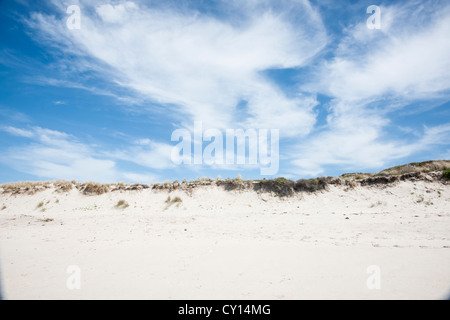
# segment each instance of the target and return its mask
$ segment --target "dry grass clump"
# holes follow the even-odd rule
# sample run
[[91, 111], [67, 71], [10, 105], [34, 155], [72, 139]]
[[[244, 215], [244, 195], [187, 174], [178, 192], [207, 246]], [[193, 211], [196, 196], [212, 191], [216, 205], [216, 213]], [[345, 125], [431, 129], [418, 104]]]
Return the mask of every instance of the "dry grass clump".
[[51, 187], [51, 183], [49, 182], [40, 182], [29, 181], [27, 182], [22, 182], [8, 183], [0, 185], [0, 189], [2, 189], [2, 193], [21, 194], [26, 194], [31, 195], [41, 191], [43, 191]]
[[[40, 209], [41, 212], [45, 212], [47, 209], [43, 206], [45, 205], [44, 202], [40, 202], [36, 207], [36, 211], [38, 209]], [[48, 205], [48, 202], [47, 203]]]
[[60, 193], [67, 192], [68, 192], [73, 189], [74, 183], [76, 186], [76, 182], [73, 181], [60, 180], [53, 182], [53, 184], [54, 187], [56, 192], [62, 192]]
[[110, 191], [110, 185], [106, 184], [101, 184], [94, 182], [88, 182], [77, 186], [80, 192], [81, 192], [86, 195], [99, 195], [104, 194]]
[[216, 181], [213, 179], [209, 179], [205, 177], [201, 178], [197, 178], [196, 180], [188, 182], [185, 178], [181, 183], [177, 180], [171, 182], [168, 180], [161, 184], [159, 183], [155, 183], [150, 186], [154, 190], [166, 190], [170, 192], [180, 189], [189, 192], [193, 189], [199, 186], [204, 186], [215, 185]]
[[120, 183], [113, 184], [109, 184], [108, 186], [111, 192], [120, 191], [120, 192], [124, 191], [140, 191], [146, 189], [150, 188], [149, 187], [148, 185], [136, 183], [136, 184], [125, 183], [123, 182], [118, 182]]
[[120, 200], [115, 206], [115, 208], [120, 209], [124, 209], [130, 206], [129, 205], [125, 200]]
[[173, 203], [181, 203], [182, 201], [182, 199], [181, 198], [177, 196], [177, 197], [174, 198], [170, 201]]
[[182, 201], [182, 200], [179, 196], [172, 198], [169, 196], [165, 201], [166, 205], [165, 210], [166, 210], [173, 205], [176, 204], [176, 207], [179, 207], [181, 205]]
[[171, 198], [170, 196], [166, 199], [165, 203], [168, 204], [181, 203], [182, 201], [182, 199], [181, 198], [177, 196], [178, 197]]

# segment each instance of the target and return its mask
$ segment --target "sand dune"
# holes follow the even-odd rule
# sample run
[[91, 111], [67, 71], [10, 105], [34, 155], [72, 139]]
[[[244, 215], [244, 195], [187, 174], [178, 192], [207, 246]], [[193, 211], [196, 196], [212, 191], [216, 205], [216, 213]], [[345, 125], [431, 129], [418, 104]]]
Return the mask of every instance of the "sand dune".
[[[109, 192], [101, 195], [87, 196], [75, 189], [58, 193], [53, 187], [31, 195], [4, 193], [0, 195], [0, 259], [3, 295], [7, 299], [298, 299], [441, 299], [450, 296], [450, 185], [437, 181], [399, 181], [389, 185], [360, 186], [330, 185], [327, 190], [314, 193], [301, 192], [289, 197], [281, 198], [272, 193], [260, 193], [252, 191], [226, 191], [220, 186], [199, 187], [189, 191], [142, 190]], [[69, 265], [79, 268], [80, 289], [68, 290], [67, 283]], [[371, 266], [379, 267], [379, 289], [369, 289], [367, 282], [372, 281]]]

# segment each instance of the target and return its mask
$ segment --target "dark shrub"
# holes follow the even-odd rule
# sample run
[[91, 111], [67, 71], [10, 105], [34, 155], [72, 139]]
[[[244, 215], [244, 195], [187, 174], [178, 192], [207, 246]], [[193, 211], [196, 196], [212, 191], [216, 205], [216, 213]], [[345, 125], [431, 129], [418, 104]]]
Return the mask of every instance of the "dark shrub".
[[304, 180], [304, 179], [299, 180], [295, 183], [294, 190], [298, 192], [304, 191], [309, 192], [313, 192], [322, 190], [326, 190], [328, 183], [329, 179], [327, 178], [317, 178], [315, 179]]
[[255, 185], [255, 190], [258, 191], [268, 192], [272, 192], [276, 194], [281, 197], [292, 196], [294, 193], [294, 185], [295, 185], [294, 181], [289, 180], [284, 178], [278, 178], [274, 180], [264, 180], [258, 181], [260, 182]]
[[447, 180], [450, 180], [450, 170], [444, 170], [443, 173], [443, 178]]
[[371, 185], [384, 185], [393, 183], [399, 180], [400, 179], [396, 176], [375, 176], [377, 177], [372, 177], [365, 179], [360, 182], [362, 186]]

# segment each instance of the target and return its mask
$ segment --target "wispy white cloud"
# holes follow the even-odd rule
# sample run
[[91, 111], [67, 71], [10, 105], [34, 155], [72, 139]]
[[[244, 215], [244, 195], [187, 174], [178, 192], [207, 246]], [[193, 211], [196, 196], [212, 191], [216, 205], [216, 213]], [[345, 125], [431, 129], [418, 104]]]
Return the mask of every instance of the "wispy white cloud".
[[1, 161], [19, 171], [34, 175], [44, 179], [75, 179], [81, 181], [89, 181], [112, 182], [124, 180], [134, 182], [154, 182], [159, 176], [145, 172], [132, 172], [123, 169], [117, 164], [118, 160], [133, 162], [149, 168], [164, 169], [169, 167], [170, 156], [166, 159], [163, 152], [168, 146], [152, 143], [145, 151], [132, 147], [122, 152], [109, 152], [100, 147], [82, 143], [74, 136], [61, 132], [38, 127], [34, 127], [27, 130], [13, 127], [5, 127], [1, 129], [13, 135], [29, 139], [29, 143], [9, 148], [3, 152]]
[[10, 126], [6, 126], [1, 128], [0, 129], [1, 130], [15, 136], [23, 137], [27, 137], [30, 138], [34, 136], [34, 133], [31, 131], [23, 129], [17, 128]]
[[344, 119], [340, 118], [332, 122], [329, 130], [323, 132], [312, 138], [305, 144], [296, 149], [291, 157], [294, 168], [292, 171], [299, 175], [317, 176], [323, 174], [326, 167], [336, 165], [347, 170], [365, 170], [373, 168], [382, 168], [393, 161], [401, 159], [421, 152], [428, 151], [437, 145], [444, 144], [450, 139], [450, 124], [439, 126], [423, 128], [419, 139], [413, 142], [388, 137], [384, 134], [382, 128], [372, 123], [365, 123], [366, 117], [353, 117], [347, 121], [357, 121], [360, 125], [352, 124], [346, 127]]
[[[41, 13], [32, 13], [27, 23], [35, 32], [35, 39], [56, 49], [62, 58], [55, 63], [66, 77], [61, 79], [38, 77], [30, 80], [41, 84], [82, 89], [146, 108], [153, 101], [152, 108], [167, 108], [167, 120], [174, 120], [177, 127], [191, 128], [195, 120], [202, 120], [205, 128], [256, 128], [279, 129], [282, 138], [281, 159], [291, 165], [283, 171], [300, 175], [319, 175], [329, 166], [344, 168], [379, 168], [394, 160], [427, 150], [449, 138], [449, 125], [412, 128], [392, 122], [391, 114], [421, 100], [430, 108], [450, 99], [450, 6], [440, 1], [431, 1], [425, 6], [419, 1], [382, 6], [382, 30], [368, 30], [363, 17], [360, 23], [347, 26], [330, 59], [320, 56], [329, 39], [318, 10], [305, 0], [217, 1], [221, 14], [203, 13], [191, 3], [176, 7], [170, 2], [163, 4], [125, 1], [105, 2], [81, 0], [69, 4], [79, 4], [82, 10], [81, 30], [67, 30], [64, 19]], [[34, 140], [34, 144], [14, 149], [18, 155], [29, 153], [35, 155], [38, 165], [25, 163], [26, 170], [40, 174], [84, 172], [81, 164], [84, 160], [106, 178], [143, 177], [138, 173], [122, 172], [118, 167], [119, 161], [126, 161], [151, 170], [173, 168], [170, 158], [172, 146], [149, 139], [133, 140], [124, 150], [95, 148], [78, 142], [71, 136], [61, 136], [39, 129], [27, 130], [9, 127], [6, 132]], [[299, 68], [312, 65], [317, 66], [299, 87], [298, 93], [288, 97], [278, 86], [264, 76], [262, 70], [282, 68]], [[331, 97], [326, 122], [316, 128], [318, 93]], [[71, 73], [79, 75], [93, 70], [97, 77], [113, 86], [108, 88], [69, 78]], [[397, 126], [409, 139], [392, 136], [387, 130]], [[66, 3], [54, 0], [64, 16]], [[237, 107], [242, 101], [246, 101], [244, 109]]]
[[450, 27], [450, 6], [429, 2], [427, 6], [418, 6], [415, 2], [382, 7], [383, 17], [381, 31], [368, 29], [364, 22], [348, 29], [337, 50], [335, 58], [324, 64], [317, 77], [319, 84], [314, 90], [319, 90], [341, 100], [351, 101], [384, 97], [399, 97], [408, 100], [439, 97], [450, 89], [450, 75], [447, 71], [450, 67], [450, 35], [448, 31]]
[[[72, 137], [64, 133], [36, 127], [23, 136], [31, 139], [31, 143], [24, 145], [9, 148], [2, 157], [2, 161], [19, 171], [34, 175], [41, 178], [50, 179], [61, 179], [59, 178], [76, 179], [82, 181], [90, 181], [95, 179], [101, 181], [113, 181], [117, 178], [117, 174], [114, 161], [109, 160], [95, 159], [93, 150], [88, 146], [78, 142]], [[24, 130], [15, 128], [9, 132], [13, 134]]]
[[317, 72], [315, 80], [303, 85], [302, 90], [324, 93], [332, 98], [326, 125], [299, 144], [290, 154], [295, 171], [299, 174], [315, 175], [323, 173], [327, 166], [336, 165], [341, 168], [379, 168], [397, 159], [401, 159], [432, 148], [448, 140], [450, 133], [448, 124], [431, 127], [408, 129], [415, 142], [402, 138], [398, 138], [387, 132], [389, 127], [397, 126], [391, 122], [392, 113], [419, 101], [430, 101], [428, 105], [440, 105], [432, 100], [448, 101], [450, 97], [450, 38], [450, 6], [435, 2], [429, 2], [426, 7], [415, 1], [382, 7], [382, 30], [369, 30], [363, 21], [359, 24], [347, 28], [344, 37], [339, 43], [333, 59], [324, 62]]
[[[229, 10], [233, 10], [243, 19], [239, 21], [203, 14], [194, 10], [179, 12], [168, 6], [164, 8], [150, 7], [138, 2], [118, 1], [114, 5], [79, 1], [82, 8], [82, 30], [68, 30], [59, 19], [39, 13], [34, 13], [28, 24], [40, 32], [41, 39], [79, 58], [71, 62], [76, 65], [85, 63], [85, 56], [98, 60], [105, 68], [97, 67], [114, 82], [135, 92], [137, 96], [160, 103], [174, 105], [175, 111], [187, 117], [186, 125], [194, 119], [203, 121], [207, 125], [220, 128], [229, 127], [236, 122], [249, 123], [260, 123], [267, 128], [280, 128], [282, 135], [289, 136], [308, 133], [314, 125], [313, 102], [310, 97], [299, 96], [294, 99], [287, 98], [276, 86], [260, 75], [260, 71], [272, 68], [302, 67], [326, 45], [327, 39], [320, 17], [307, 1], [284, 0], [282, 5], [269, 1], [226, 2], [221, 3]], [[248, 102], [247, 118], [243, 121], [236, 107], [242, 99]], [[277, 108], [277, 117], [273, 117], [273, 109]]]
[[31, 121], [30, 117], [27, 115], [21, 112], [0, 106], [0, 115], [3, 119], [3, 122], [8, 121], [10, 121], [18, 123], [27, 123]]
[[135, 143], [124, 150], [110, 152], [106, 152], [105, 155], [115, 159], [131, 162], [146, 168], [159, 170], [171, 168], [175, 167], [171, 159], [171, 154], [173, 146], [168, 144], [156, 142], [149, 139], [138, 139]]
[[[90, 85], [86, 85], [82, 83], [68, 80], [64, 80], [47, 77], [37, 76], [24, 76], [23, 80], [28, 83], [40, 85], [45, 86], [51, 86], [63, 88], [68, 88], [84, 90], [89, 92], [95, 95], [106, 96], [111, 97], [122, 103], [129, 105], [137, 105], [142, 103], [144, 99], [137, 97], [131, 96], [127, 94], [119, 94], [114, 92], [114, 90], [103, 89], [96, 86]], [[65, 101], [55, 101], [54, 104], [65, 104]]]

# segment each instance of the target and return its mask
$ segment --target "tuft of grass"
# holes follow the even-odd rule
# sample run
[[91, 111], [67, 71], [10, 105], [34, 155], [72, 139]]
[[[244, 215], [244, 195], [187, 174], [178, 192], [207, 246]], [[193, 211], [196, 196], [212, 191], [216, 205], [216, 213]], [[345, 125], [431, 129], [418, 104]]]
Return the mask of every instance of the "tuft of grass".
[[86, 195], [100, 195], [106, 193], [110, 191], [109, 185], [96, 183], [97, 182], [88, 182], [80, 186], [80, 191]]
[[5, 210], [7, 208], [4, 204], [1, 209], [1, 211]]
[[71, 182], [64, 180], [57, 180], [59, 181], [55, 181], [53, 184], [57, 192], [67, 192], [73, 189], [73, 182]]
[[124, 209], [130, 206], [129, 205], [125, 200], [119, 200], [117, 204], [116, 203], [115, 208], [120, 209]]
[[40, 204], [39, 202], [36, 208], [38, 209], [43, 207], [44, 206], [44, 202], [40, 202]]
[[181, 203], [182, 201], [182, 199], [181, 198], [177, 196], [178, 197], [175, 197], [172, 201], [172, 203]]
[[172, 198], [170, 196], [166, 199], [165, 203], [166, 203], [165, 211], [166, 210], [174, 204], [177, 204], [177, 207], [181, 206], [182, 200], [179, 196]]
[[384, 204], [380, 201], [377, 201], [377, 203], [371, 205], [370, 208], [372, 208], [383, 205]]

